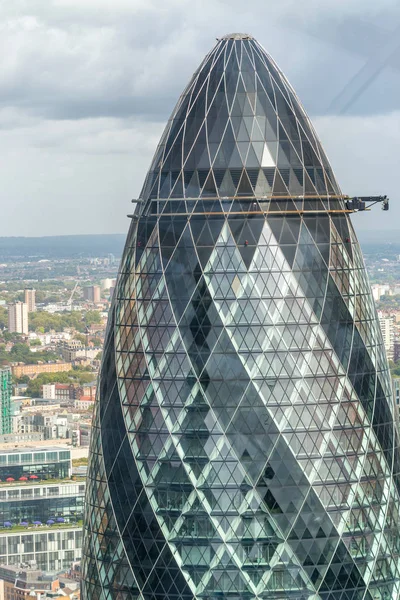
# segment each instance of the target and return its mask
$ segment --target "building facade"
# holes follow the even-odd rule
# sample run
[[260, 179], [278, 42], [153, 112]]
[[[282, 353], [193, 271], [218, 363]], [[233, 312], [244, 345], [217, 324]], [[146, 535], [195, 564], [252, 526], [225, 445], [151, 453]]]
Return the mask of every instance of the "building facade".
[[85, 513], [82, 579], [83, 600], [191, 600], [198, 599], [394, 600], [399, 598], [399, 477], [398, 432], [394, 420], [392, 392], [384, 346], [361, 251], [332, 170], [314, 130], [295, 93], [272, 59], [250, 35], [234, 34], [221, 38], [204, 60], [180, 98], [161, 139], [133, 215], [109, 319], [92, 430]]
[[72, 363], [58, 362], [53, 363], [35, 364], [12, 364], [12, 373], [14, 377], [18, 378], [24, 375], [33, 376], [40, 373], [53, 373], [66, 372], [72, 370]]
[[77, 356], [77, 352], [83, 348], [83, 345], [81, 341], [72, 339], [74, 340], [65, 340], [63, 343], [61, 351], [62, 351], [62, 355], [65, 361], [70, 362], [74, 361]]
[[60, 586], [59, 581], [55, 576], [47, 575], [42, 571], [37, 569], [35, 564], [31, 565], [18, 566], [12, 565], [7, 566], [3, 564], [0, 567], [0, 600], [21, 600], [35, 596], [38, 598], [45, 597], [47, 592], [56, 592]]
[[39, 526], [21, 531], [11, 530], [4, 534], [0, 534], [0, 564], [7, 565], [15, 565], [35, 561], [40, 570], [59, 573], [68, 570], [72, 563], [81, 559], [82, 545], [82, 525], [62, 527]]
[[66, 447], [51, 447], [37, 448], [33, 446], [24, 448], [11, 448], [8, 450], [0, 450], [0, 478], [1, 482], [6, 482], [8, 478], [17, 481], [23, 476], [29, 481], [39, 481], [51, 479], [66, 479], [71, 477], [72, 467], [71, 450]]
[[35, 312], [36, 310], [36, 290], [32, 288], [26, 288], [24, 291], [24, 301], [27, 306], [28, 312]]
[[373, 298], [377, 302], [382, 298], [380, 297], [387, 295], [391, 295], [390, 286], [391, 285], [385, 284], [386, 285], [379, 284], [375, 284], [371, 286]]
[[19, 333], [27, 335], [28, 333], [28, 305], [22, 302], [17, 302], [8, 304], [8, 331], [11, 333]]
[[394, 356], [395, 332], [395, 320], [394, 316], [381, 313], [378, 312], [381, 331], [385, 349], [388, 360], [393, 360]]
[[96, 304], [100, 303], [101, 299], [101, 287], [98, 285], [91, 285], [93, 286], [88, 286], [83, 288], [83, 293], [84, 299], [95, 304]]
[[392, 380], [393, 392], [393, 399], [395, 406], [395, 408], [398, 414], [397, 416], [400, 416], [400, 378], [396, 377], [395, 376]]
[[17, 526], [20, 522], [32, 523], [36, 520], [46, 524], [49, 519], [61, 518], [66, 522], [76, 523], [83, 520], [83, 506], [85, 485], [85, 481], [75, 482], [67, 480], [58, 483], [38, 484], [33, 481], [24, 484], [23, 482], [0, 486], [0, 524], [10, 522]]
[[12, 380], [11, 369], [8, 367], [0, 367], [0, 435], [8, 434], [12, 433], [12, 409], [11, 405], [12, 387]]
[[56, 398], [55, 389], [55, 385], [56, 384], [53, 383], [49, 384], [44, 384], [42, 387], [42, 395], [43, 399], [51, 400], [55, 400]]
[[0, 450], [0, 565], [18, 565], [35, 563], [40, 570], [58, 572], [70, 568], [72, 563], [81, 558], [82, 536], [82, 524], [85, 488], [85, 480], [81, 478], [72, 479], [71, 448], [49, 446], [41, 448], [31, 446], [18, 449]]
[[114, 287], [116, 283], [116, 279], [107, 278], [102, 280], [101, 279], [100, 285], [101, 283], [101, 290], [104, 291], [109, 290], [113, 287]]

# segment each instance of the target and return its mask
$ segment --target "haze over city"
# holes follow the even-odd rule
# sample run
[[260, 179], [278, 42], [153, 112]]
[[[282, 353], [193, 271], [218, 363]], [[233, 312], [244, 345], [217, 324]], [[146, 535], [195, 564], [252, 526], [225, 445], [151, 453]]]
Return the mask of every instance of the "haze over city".
[[346, 2], [331, 0], [325, 2], [285, 0], [279, 3], [197, 0], [189, 3], [182, 0], [153, 1], [53, 0], [15, 0], [0, 5], [1, 49], [7, 60], [0, 66], [0, 153], [1, 203], [0, 236], [35, 236], [86, 233], [126, 233], [131, 199], [137, 197], [160, 135], [177, 98], [203, 54], [209, 49], [215, 39], [231, 31], [248, 31], [258, 39], [288, 77], [305, 106], [324, 145], [344, 194], [388, 194], [392, 200], [390, 217], [377, 210], [373, 216], [367, 213], [354, 217], [358, 232], [391, 229], [400, 215], [396, 202], [400, 117], [398, 102], [400, 87], [400, 59], [398, 39], [400, 4], [394, 0], [380, 2], [353, 0]]

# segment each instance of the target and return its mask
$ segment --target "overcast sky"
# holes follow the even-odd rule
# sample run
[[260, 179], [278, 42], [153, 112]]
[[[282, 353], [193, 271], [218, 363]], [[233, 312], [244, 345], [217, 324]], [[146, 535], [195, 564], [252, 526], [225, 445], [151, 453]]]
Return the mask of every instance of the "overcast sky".
[[215, 38], [234, 31], [252, 33], [278, 63], [298, 93], [313, 121], [345, 194], [387, 194], [392, 198], [391, 212], [375, 211], [354, 216], [357, 230], [400, 228], [400, 203], [396, 178], [400, 169], [400, 0], [209, 0], [4, 0], [0, 5], [0, 236], [127, 232], [130, 200], [138, 195], [161, 132], [177, 98], [206, 53], [215, 44]]

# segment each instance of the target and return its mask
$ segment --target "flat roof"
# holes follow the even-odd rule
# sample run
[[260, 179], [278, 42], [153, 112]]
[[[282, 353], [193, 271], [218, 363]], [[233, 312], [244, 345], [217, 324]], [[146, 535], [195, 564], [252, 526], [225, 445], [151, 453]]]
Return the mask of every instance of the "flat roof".
[[62, 451], [67, 450], [71, 451], [71, 447], [67, 445], [63, 446], [47, 446], [43, 447], [33, 446], [28, 446], [15, 448], [5, 449], [0, 449], [0, 454], [9, 454], [16, 453], [20, 454], [30, 452], [56, 451], [60, 450]]

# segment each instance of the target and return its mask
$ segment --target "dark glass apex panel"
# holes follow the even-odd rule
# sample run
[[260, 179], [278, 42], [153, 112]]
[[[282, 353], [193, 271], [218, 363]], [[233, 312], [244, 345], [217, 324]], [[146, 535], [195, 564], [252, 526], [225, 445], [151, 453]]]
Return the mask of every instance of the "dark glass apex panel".
[[[240, 43], [225, 39], [220, 41], [196, 72], [176, 105], [159, 144], [141, 195], [144, 200], [155, 199], [209, 197], [303, 195], [321, 197], [340, 195], [340, 191], [322, 147], [304, 110], [289, 83], [271, 58], [254, 39], [241, 40]], [[332, 206], [342, 206], [341, 201], [331, 199]]]
[[[93, 424], [86, 501], [81, 593], [84, 600], [256, 599], [331, 600], [396, 600], [400, 597], [399, 482], [398, 429], [394, 420], [388, 365], [361, 253], [348, 214], [330, 215], [325, 196], [331, 189], [339, 191], [318, 139], [295, 94], [270, 57], [250, 37], [237, 35], [221, 39], [203, 62], [180, 99], [163, 136], [145, 184], [143, 199], [156, 195], [161, 215], [151, 214], [150, 203], [138, 207], [129, 232], [110, 315]], [[311, 193], [321, 194], [318, 214], [292, 214], [290, 197], [280, 215], [248, 210], [249, 200], [258, 203], [263, 192]], [[269, 151], [255, 164], [261, 145]]]

